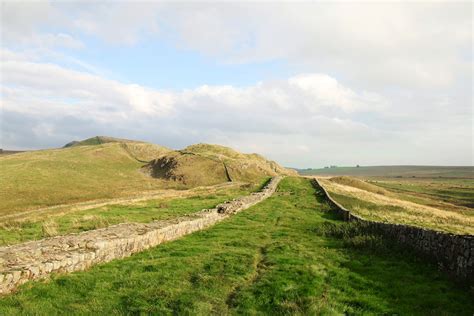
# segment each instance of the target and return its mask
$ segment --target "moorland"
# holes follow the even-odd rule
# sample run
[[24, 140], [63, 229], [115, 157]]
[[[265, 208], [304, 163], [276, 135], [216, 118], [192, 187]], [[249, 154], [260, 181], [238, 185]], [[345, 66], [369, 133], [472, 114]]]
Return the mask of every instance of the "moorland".
[[[199, 144], [176, 150], [144, 142], [99, 136], [82, 141], [71, 142], [60, 148], [9, 154], [0, 157], [0, 245], [5, 246], [43, 238], [103, 228], [122, 223], [144, 223], [171, 219], [213, 207], [222, 202], [260, 190], [270, 177], [285, 175], [273, 196], [209, 228], [125, 258], [95, 266], [85, 271], [66, 274], [54, 274], [48, 279], [26, 283], [0, 299], [0, 313], [5, 315], [26, 314], [52, 315], [59, 314], [378, 314], [471, 315], [474, 309], [470, 285], [453, 281], [433, 264], [391, 241], [356, 228], [353, 224], [343, 222], [333, 215], [321, 191], [312, 186], [305, 171], [303, 177], [257, 154], [244, 154], [220, 145]], [[408, 224], [451, 233], [473, 235], [474, 182], [471, 177], [473, 169], [407, 168], [395, 172], [356, 174], [349, 172], [334, 175], [318, 174], [318, 179], [338, 202], [364, 218], [387, 222]]]

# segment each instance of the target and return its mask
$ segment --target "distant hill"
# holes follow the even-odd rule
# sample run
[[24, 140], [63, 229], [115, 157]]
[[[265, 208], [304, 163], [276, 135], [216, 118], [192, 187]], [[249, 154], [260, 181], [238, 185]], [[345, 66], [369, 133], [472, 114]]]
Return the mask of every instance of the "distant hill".
[[73, 147], [77, 146], [81, 146], [98, 145], [108, 143], [144, 143], [144, 142], [132, 140], [117, 138], [105, 136], [96, 136], [80, 141], [72, 141], [63, 146], [63, 148]]
[[474, 178], [474, 167], [470, 166], [391, 166], [363, 166], [359, 167], [336, 167], [316, 169], [301, 169], [297, 170], [299, 174], [304, 175], [335, 176], [345, 176], [374, 177], [430, 177], [465, 178]]
[[9, 150], [0, 149], [0, 156], [9, 155], [20, 153], [25, 151]]
[[282, 173], [294, 173], [256, 154], [242, 154], [230, 148], [214, 145], [198, 144], [177, 151], [161, 146], [144, 142], [126, 140], [100, 136], [77, 142], [65, 148], [29, 151], [12, 155], [0, 156], [0, 214], [24, 209], [107, 198], [113, 198], [138, 194], [144, 191], [171, 188], [189, 188], [232, 181], [241, 181], [251, 183], [259, 183], [266, 177]]

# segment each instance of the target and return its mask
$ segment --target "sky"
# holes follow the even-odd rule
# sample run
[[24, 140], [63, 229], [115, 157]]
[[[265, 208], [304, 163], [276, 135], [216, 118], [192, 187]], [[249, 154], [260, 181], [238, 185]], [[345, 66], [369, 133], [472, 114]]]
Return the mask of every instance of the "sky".
[[142, 140], [178, 149], [194, 143], [222, 144], [244, 152], [257, 152], [285, 166], [304, 168], [331, 165], [473, 165], [473, 3], [469, 2], [352, 2], [138, 2], [113, 1], [51, 2], [1, 1], [0, 54], [0, 149], [35, 149], [59, 147], [70, 141], [101, 135]]

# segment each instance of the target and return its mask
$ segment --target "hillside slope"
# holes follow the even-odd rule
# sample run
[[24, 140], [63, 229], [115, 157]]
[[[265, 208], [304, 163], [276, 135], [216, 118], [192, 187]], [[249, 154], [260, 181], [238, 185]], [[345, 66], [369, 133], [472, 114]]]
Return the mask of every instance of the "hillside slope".
[[294, 171], [283, 168], [273, 161], [269, 161], [257, 154], [242, 154], [230, 148], [218, 145], [199, 144], [189, 146], [182, 150], [167, 153], [144, 166], [143, 170], [155, 178], [174, 181], [188, 186], [205, 185], [212, 185], [228, 181], [235, 181], [254, 182], [259, 181], [264, 177], [274, 176], [280, 174], [292, 175], [296, 174]]
[[[143, 142], [132, 141], [103, 137], [94, 137], [61, 149], [56, 149], [33, 151], [0, 157], [0, 216], [18, 211], [34, 209], [61, 204], [68, 204], [99, 199], [109, 199], [142, 194], [143, 192], [170, 188], [184, 189], [227, 182], [231, 179], [246, 182], [259, 183], [266, 177], [285, 172], [283, 168], [257, 155], [245, 155], [228, 148], [218, 146], [202, 145], [191, 146], [182, 151], [176, 151], [160, 146]], [[228, 175], [225, 170], [224, 163], [228, 166]], [[228, 153], [219, 152], [224, 148]], [[205, 152], [198, 152], [207, 147]]]
[[[97, 146], [80, 146], [61, 149], [44, 150], [21, 153], [0, 158], [0, 188], [0, 214], [26, 209], [105, 198], [113, 198], [146, 190], [155, 189], [166, 187], [163, 183], [138, 172], [143, 163], [134, 158], [120, 143], [109, 143]], [[142, 159], [153, 153], [159, 154], [162, 152], [149, 144], [149, 150], [143, 147], [131, 152]]]

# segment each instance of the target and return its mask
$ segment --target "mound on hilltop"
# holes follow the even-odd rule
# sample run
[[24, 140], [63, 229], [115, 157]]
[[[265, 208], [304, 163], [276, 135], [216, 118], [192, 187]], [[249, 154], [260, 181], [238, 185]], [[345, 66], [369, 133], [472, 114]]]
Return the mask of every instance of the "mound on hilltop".
[[224, 182], [234, 181], [255, 182], [267, 177], [285, 174], [285, 175], [296, 174], [294, 171], [286, 169], [278, 165], [276, 162], [267, 160], [261, 156], [256, 154], [246, 154], [240, 153], [230, 148], [218, 145], [199, 144], [189, 146], [184, 149], [167, 153], [158, 158], [153, 160], [142, 168], [145, 172], [156, 178], [179, 182], [187, 186], [199, 186], [212, 185]]
[[148, 162], [162, 155], [163, 154], [171, 151], [171, 149], [161, 146], [141, 141], [117, 138], [105, 136], [96, 136], [80, 141], [73, 141], [62, 147], [67, 148], [83, 146], [94, 146], [115, 143], [119, 144], [132, 158], [140, 162]]
[[98, 145], [108, 143], [144, 143], [144, 142], [133, 140], [124, 139], [105, 136], [96, 136], [81, 141], [77, 141], [75, 140], [70, 142], [63, 146], [63, 148], [73, 147], [78, 146], [83, 146]]

